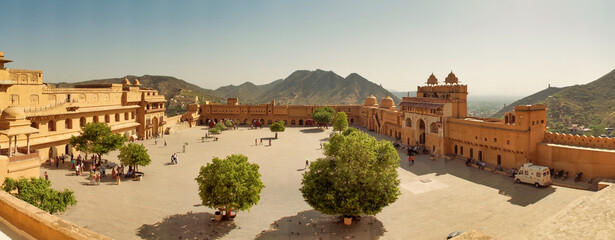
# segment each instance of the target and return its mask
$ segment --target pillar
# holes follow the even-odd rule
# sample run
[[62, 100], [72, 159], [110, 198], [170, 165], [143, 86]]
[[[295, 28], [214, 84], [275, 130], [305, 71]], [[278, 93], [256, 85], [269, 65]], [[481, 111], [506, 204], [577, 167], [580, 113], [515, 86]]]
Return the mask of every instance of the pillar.
[[27, 154], [30, 154], [30, 145], [29, 140], [30, 134], [26, 134], [27, 140]]
[[14, 151], [15, 155], [18, 151], [17, 150], [17, 135], [13, 136], [15, 137], [15, 142], [14, 140], [15, 144], [15, 153]]
[[9, 143], [8, 152], [8, 156], [11, 157], [12, 155], [12, 136], [8, 136], [9, 138]]

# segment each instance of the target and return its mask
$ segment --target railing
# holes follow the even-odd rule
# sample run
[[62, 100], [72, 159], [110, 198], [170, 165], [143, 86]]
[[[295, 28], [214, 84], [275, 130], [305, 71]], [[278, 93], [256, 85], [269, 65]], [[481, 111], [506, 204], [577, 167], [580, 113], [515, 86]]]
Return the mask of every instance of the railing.
[[64, 99], [54, 103], [45, 106], [37, 107], [27, 107], [23, 109], [24, 113], [39, 112], [48, 110], [53, 109], [59, 106], [63, 105], [68, 102], [77, 102], [76, 99], [74, 99], [70, 101], [67, 100], [69, 99]]
[[162, 102], [166, 101], [166, 99], [164, 95], [157, 95], [153, 96], [145, 96], [145, 101], [148, 102]]
[[146, 114], [147, 113], [162, 112], [166, 110], [166, 108], [157, 108], [155, 109], [150, 109], [146, 110]]

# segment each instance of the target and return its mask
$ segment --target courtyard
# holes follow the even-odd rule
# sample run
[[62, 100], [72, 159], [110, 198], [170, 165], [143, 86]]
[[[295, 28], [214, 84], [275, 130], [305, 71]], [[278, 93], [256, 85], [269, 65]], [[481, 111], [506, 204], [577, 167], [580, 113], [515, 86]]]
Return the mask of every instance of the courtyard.
[[[594, 192], [559, 187], [535, 188], [531, 185], [514, 184], [511, 178], [467, 167], [461, 162], [442, 159], [430, 160], [429, 156], [418, 156], [413, 166], [408, 165], [407, 156], [401, 151], [399, 172], [401, 197], [374, 217], [365, 217], [349, 226], [343, 225], [337, 217], [321, 215], [304, 202], [299, 189], [306, 159], [313, 160], [323, 156], [319, 143], [326, 140], [333, 129], [301, 128], [287, 127], [270, 146], [267, 140], [255, 146], [255, 139], [274, 137], [268, 128], [254, 130], [243, 127], [218, 134], [219, 141], [200, 140], [208, 130], [198, 125], [158, 139], [157, 145], [153, 140], [139, 141], [147, 147], [153, 164], [139, 169], [145, 174], [142, 181], [124, 181], [118, 186], [109, 176], [96, 186], [90, 185], [86, 176], [75, 176], [68, 163], [58, 168], [41, 167], [41, 175], [46, 170], [55, 189], [67, 188], [75, 191], [78, 204], [59, 216], [78, 225], [116, 239], [244, 239], [275, 239], [282, 238], [315, 239], [349, 238], [362, 239], [442, 239], [452, 231], [477, 229], [498, 239], [523, 239], [535, 231], [535, 227], [571, 203]], [[234, 221], [217, 223], [211, 222], [214, 210], [200, 205], [195, 178], [200, 168], [214, 157], [222, 158], [232, 154], [244, 154], [252, 162], [259, 164], [264, 186], [259, 204], [244, 212], [239, 212]], [[116, 163], [118, 151], [102, 157]], [[179, 164], [169, 165], [172, 153], [179, 155]], [[378, 134], [371, 134], [379, 139], [394, 140]]]

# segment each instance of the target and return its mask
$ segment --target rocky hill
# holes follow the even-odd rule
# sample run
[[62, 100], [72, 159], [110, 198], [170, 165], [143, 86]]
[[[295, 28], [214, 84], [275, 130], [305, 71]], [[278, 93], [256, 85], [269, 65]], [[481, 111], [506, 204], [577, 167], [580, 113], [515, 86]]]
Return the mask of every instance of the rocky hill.
[[[579, 123], [587, 126], [603, 124], [606, 127], [615, 127], [615, 69], [600, 78], [587, 84], [571, 86], [562, 88], [549, 88], [520, 100], [512, 104], [511, 107], [522, 104], [545, 103], [548, 109], [547, 115], [549, 127], [565, 127], [572, 123]], [[493, 116], [501, 117], [505, 111], [511, 109], [504, 109]]]
[[274, 100], [279, 104], [315, 105], [324, 104], [362, 104], [367, 96], [373, 94], [379, 99], [389, 94], [398, 104], [400, 99], [378, 85], [369, 81], [358, 74], [353, 73], [344, 78], [331, 71], [315, 70], [316, 71], [302, 70], [297, 70], [284, 79], [278, 80], [265, 85], [255, 85], [248, 82], [238, 86], [231, 85], [219, 88], [214, 91], [217, 96], [224, 97], [239, 97], [240, 103], [256, 104], [261, 103], [267, 103]]
[[547, 98], [560, 91], [565, 88], [550, 87], [536, 93], [520, 99], [504, 107], [491, 117], [498, 118], [503, 118], [505, 113], [509, 112], [514, 110], [515, 106], [544, 103]]

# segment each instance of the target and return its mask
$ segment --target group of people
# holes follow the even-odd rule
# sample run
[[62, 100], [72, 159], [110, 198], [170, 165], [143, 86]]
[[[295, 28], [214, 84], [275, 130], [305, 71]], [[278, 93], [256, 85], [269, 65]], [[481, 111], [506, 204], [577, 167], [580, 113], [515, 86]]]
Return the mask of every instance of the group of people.
[[484, 170], [486, 165], [487, 164], [483, 161], [478, 161], [478, 162], [471, 158], [467, 158], [465, 165], [469, 167], [473, 164], [476, 164], [479, 169]]
[[176, 153], [175, 153], [171, 155], [171, 164], [177, 164], [178, 162], [178, 157]]

